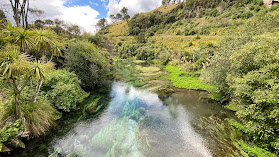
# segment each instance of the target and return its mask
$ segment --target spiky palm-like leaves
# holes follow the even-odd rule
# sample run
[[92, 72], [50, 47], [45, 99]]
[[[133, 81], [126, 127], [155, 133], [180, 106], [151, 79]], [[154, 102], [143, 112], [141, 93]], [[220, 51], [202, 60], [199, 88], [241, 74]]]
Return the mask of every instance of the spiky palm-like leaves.
[[50, 53], [53, 47], [56, 45], [54, 41], [55, 39], [56, 41], [57, 37], [53, 31], [40, 29], [41, 30], [35, 30], [35, 36], [34, 40], [35, 40], [36, 49], [40, 51], [44, 55], [46, 55], [46, 53]]
[[42, 84], [44, 79], [46, 78], [46, 71], [52, 69], [53, 69], [53, 64], [51, 62], [47, 62], [45, 63], [39, 60], [38, 60], [34, 62], [33, 61], [32, 69], [31, 67], [30, 73], [31, 78], [34, 78], [35, 77], [38, 81], [33, 99], [33, 103], [36, 103], [37, 98]]
[[27, 49], [32, 49], [34, 47], [33, 32], [31, 32], [31, 31], [20, 28], [19, 28], [17, 29], [16, 29], [14, 33], [15, 41], [20, 47], [21, 52], [24, 52], [25, 53]]
[[63, 42], [62, 41], [58, 39], [58, 37], [53, 31], [49, 30], [39, 29], [41, 30], [26, 30], [22, 28], [17, 27], [13, 27], [12, 25], [8, 23], [3, 31], [3, 39], [12, 42], [10, 43], [14, 43], [20, 47], [20, 51], [24, 53], [26, 52], [30, 52], [30, 50], [35, 50], [40, 53], [39, 54], [38, 56], [50, 56], [49, 62], [50, 61], [51, 61], [54, 55], [55, 56], [60, 56], [61, 54], [61, 50], [64, 46]]
[[31, 65], [29, 56], [25, 54], [20, 54], [15, 48], [13, 51], [7, 52], [0, 52], [0, 65], [1, 75], [5, 76], [9, 78], [15, 76], [22, 75], [28, 73], [30, 65]]
[[[11, 52], [0, 52], [0, 74], [11, 88], [7, 94], [14, 99], [6, 103], [5, 114], [1, 114], [3, 119], [1, 120], [8, 120], [13, 121], [17, 119], [21, 119], [23, 123], [33, 135], [38, 136], [43, 134], [53, 124], [55, 115], [55, 109], [46, 101], [41, 100], [37, 102], [37, 99], [42, 83], [46, 76], [46, 71], [53, 69], [53, 64], [50, 62], [46, 62], [39, 60], [32, 62], [28, 55], [19, 53], [19, 52], [15, 50]], [[37, 80], [37, 85], [34, 94], [27, 94], [24, 90], [30, 81], [32, 85], [32, 80]]]

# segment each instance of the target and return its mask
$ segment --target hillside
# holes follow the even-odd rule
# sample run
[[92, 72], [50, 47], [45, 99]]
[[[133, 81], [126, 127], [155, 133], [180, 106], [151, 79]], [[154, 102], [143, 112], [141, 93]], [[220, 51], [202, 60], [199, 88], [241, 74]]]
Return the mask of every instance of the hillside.
[[[260, 7], [256, 5], [252, 4], [238, 8], [231, 7], [224, 3], [223, 6], [220, 6], [215, 9], [208, 8], [201, 11], [193, 10], [192, 14], [190, 10], [185, 10], [181, 4], [175, 4], [162, 6], [151, 11], [146, 13], [139, 14], [143, 19], [147, 16], [153, 16], [159, 12], [164, 16], [171, 15], [174, 20], [168, 23], [163, 25], [159, 25], [160, 28], [153, 26], [143, 31], [147, 40], [152, 42], [156, 45], [163, 44], [168, 47], [176, 51], [180, 51], [182, 49], [189, 51], [197, 49], [202, 45], [209, 43], [217, 44], [226, 33], [238, 27], [238, 28], [249, 20], [253, 19], [260, 13], [268, 11], [267, 7]], [[129, 22], [123, 21], [118, 22], [114, 23], [108, 26], [106, 31], [105, 36], [111, 38], [114, 44], [125, 41], [132, 41], [136, 35], [130, 33], [131, 28], [136, 26], [129, 26]], [[276, 10], [276, 6], [275, 6], [269, 10]], [[134, 17], [128, 21], [130, 21], [137, 18]]]
[[[128, 24], [127, 22], [123, 20], [124, 21], [117, 22], [110, 25], [109, 26], [107, 36], [116, 37], [122, 36], [126, 36], [130, 33], [128, 33], [128, 28], [129, 30]], [[156, 11], [159, 11], [163, 13], [167, 13], [168, 12], [177, 6], [177, 4], [171, 4], [173, 5], [169, 5], [161, 6], [149, 12], [145, 13], [140, 13], [143, 14], [148, 14], [152, 13]]]
[[[14, 1], [15, 6], [11, 3], [15, 25], [6, 18], [5, 12], [0, 9], [0, 156], [50, 156], [163, 156], [169, 157], [178, 156], [200, 156], [279, 157], [279, 0], [161, 0], [165, 5], [146, 13], [139, 13], [130, 18], [128, 7], [124, 7], [115, 15], [108, 16], [113, 21], [121, 21], [108, 25], [105, 18], [100, 19], [96, 25], [100, 30], [94, 35], [86, 32], [82, 34], [78, 25], [66, 26], [64, 22], [57, 19], [36, 20], [33, 24], [28, 24], [28, 12], [41, 11], [29, 8], [29, 1]], [[137, 7], [139, 3], [128, 2]]]
[[[278, 40], [279, 42], [279, 6], [276, 1], [248, 0], [221, 1], [219, 0], [188, 0], [185, 2], [172, 5], [162, 6], [150, 12], [146, 13], [137, 14], [128, 21], [122, 21], [111, 25], [98, 33], [104, 35], [114, 43], [114, 51], [118, 58], [124, 59], [145, 60], [156, 65], [164, 66], [169, 74], [168, 77], [174, 87], [192, 89], [206, 90], [210, 92], [210, 98], [223, 103], [229, 109], [234, 111], [240, 122], [227, 121], [228, 128], [230, 135], [214, 130], [209, 130], [213, 134], [224, 134], [225, 138], [231, 138], [233, 147], [222, 145], [224, 150], [229, 149], [234, 149], [245, 152], [250, 156], [277, 156], [271, 153], [279, 154], [278, 101], [278, 88], [279, 54]], [[244, 137], [229, 137], [233, 134], [238, 134]], [[205, 82], [208, 85], [200, 85]], [[265, 150], [269, 150], [266, 154]], [[191, 82], [192, 79], [196, 80]]]

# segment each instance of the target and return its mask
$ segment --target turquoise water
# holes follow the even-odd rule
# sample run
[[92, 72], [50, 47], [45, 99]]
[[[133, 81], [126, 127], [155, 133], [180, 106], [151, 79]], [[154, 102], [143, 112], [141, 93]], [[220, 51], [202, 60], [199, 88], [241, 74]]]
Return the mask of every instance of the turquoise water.
[[110, 100], [108, 106], [99, 117], [75, 122], [68, 121], [64, 124], [55, 128], [61, 132], [54, 131], [53, 133], [58, 135], [47, 135], [32, 142], [26, 145], [27, 148], [22, 151], [16, 151], [14, 156], [47, 156], [51, 154], [54, 156], [68, 156], [97, 157], [187, 157], [197, 157], [201, 156], [206, 157], [218, 154], [214, 148], [214, 143], [208, 134], [199, 129], [195, 125], [200, 117], [208, 117], [213, 114], [218, 114], [221, 112], [227, 112], [220, 104], [209, 102], [203, 98], [206, 94], [206, 92], [177, 89], [175, 93], [170, 96], [158, 96], [158, 94], [147, 91], [119, 82], [114, 82], [110, 94]]

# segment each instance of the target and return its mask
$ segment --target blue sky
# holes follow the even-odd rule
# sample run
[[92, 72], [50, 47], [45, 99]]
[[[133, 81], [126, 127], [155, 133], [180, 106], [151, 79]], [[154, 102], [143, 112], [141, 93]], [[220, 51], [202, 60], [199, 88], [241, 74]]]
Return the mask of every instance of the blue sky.
[[[82, 30], [87, 32], [96, 33], [96, 25], [99, 19], [104, 18], [108, 19], [108, 15], [119, 13], [123, 7], [127, 7], [129, 13], [131, 17], [136, 13], [147, 12], [153, 10], [161, 5], [161, 0], [30, 0], [30, 8], [36, 8], [45, 12], [42, 17], [37, 17], [33, 16], [29, 17], [30, 23], [31, 23], [38, 19], [42, 20], [47, 19], [58, 19], [63, 20], [66, 24], [70, 25], [72, 24], [79, 25]], [[9, 12], [8, 16], [9, 20], [13, 21], [12, 12], [11, 7], [6, 7], [10, 5], [9, 0], [0, 0], [0, 8], [8, 11]]]
[[70, 0], [72, 1], [68, 1], [63, 5], [67, 7], [80, 6], [86, 6], [88, 5], [93, 9], [99, 12], [99, 15], [97, 17], [98, 19], [102, 18], [106, 18], [108, 13], [108, 9], [106, 8], [107, 4], [108, 6], [109, 0]]

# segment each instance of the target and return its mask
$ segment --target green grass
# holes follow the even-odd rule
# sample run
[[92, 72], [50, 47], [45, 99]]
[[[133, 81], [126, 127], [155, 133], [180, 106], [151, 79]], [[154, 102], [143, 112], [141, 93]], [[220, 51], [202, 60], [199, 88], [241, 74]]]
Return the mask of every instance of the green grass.
[[201, 90], [212, 91], [214, 87], [206, 83], [204, 83], [199, 80], [199, 76], [195, 73], [189, 72], [184, 72], [179, 69], [179, 67], [175, 66], [167, 65], [165, 69], [169, 72], [168, 78], [172, 83], [175, 87], [181, 88], [192, 89], [197, 89]]
[[248, 153], [249, 156], [256, 157], [276, 157], [278, 156], [274, 154], [263, 149], [256, 146], [251, 146], [246, 143], [243, 141], [239, 141], [237, 142], [241, 149], [247, 153]]
[[231, 119], [227, 121], [229, 122], [228, 123], [232, 126], [238, 130], [243, 132], [244, 133], [248, 133], [248, 132], [244, 126], [240, 123], [234, 120], [235, 119]]

